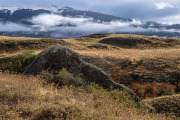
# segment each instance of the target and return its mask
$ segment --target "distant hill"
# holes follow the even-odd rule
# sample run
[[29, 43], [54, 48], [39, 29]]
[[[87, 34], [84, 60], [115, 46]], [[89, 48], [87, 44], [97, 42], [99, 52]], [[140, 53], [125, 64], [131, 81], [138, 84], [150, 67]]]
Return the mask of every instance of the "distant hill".
[[[153, 21], [145, 22], [140, 22], [136, 24], [133, 19], [132, 19], [105, 14], [91, 11], [79, 10], [69, 7], [64, 7], [60, 8], [56, 6], [51, 6], [53, 7], [32, 7], [28, 8], [10, 7], [0, 7], [0, 35], [18, 37], [26, 37], [59, 38], [70, 38], [84, 36], [91, 34], [99, 33], [122, 34], [129, 34], [146, 35], [150, 36], [169, 37], [180, 37], [180, 33], [177, 31], [180, 29], [180, 25], [178, 24], [169, 25], [158, 23]], [[91, 19], [91, 21], [89, 21], [83, 25], [80, 27], [73, 23], [62, 24], [58, 24], [54, 26], [48, 26], [48, 28], [42, 26], [38, 24], [36, 24], [31, 21], [30, 20], [35, 17], [39, 16], [40, 15], [57, 15], [63, 17], [67, 17], [72, 18], [72, 22], [74, 17], [75, 18], [81, 18], [86, 20]], [[40, 21], [39, 19], [38, 23], [44, 22], [44, 20]], [[56, 19], [60, 21], [62, 20], [60, 19]], [[37, 30], [37, 26], [39, 27]], [[81, 22], [83, 21], [78, 21]], [[57, 29], [58, 26], [58, 31]]]
[[1, 9], [0, 11], [0, 15], [1, 21], [8, 22], [6, 21], [15, 22], [19, 22], [25, 24], [29, 24], [25, 22], [24, 23], [25, 19], [29, 19], [35, 16], [42, 14], [55, 14], [65, 16], [77, 17], [92, 18], [95, 20], [102, 22], [108, 22], [116, 20], [119, 20], [123, 22], [129, 22], [133, 20], [129, 19], [110, 15], [108, 15], [96, 12], [88, 11], [77, 10], [70, 7], [59, 8], [55, 6], [54, 7], [44, 8], [17, 8], [13, 10], [6, 8]]

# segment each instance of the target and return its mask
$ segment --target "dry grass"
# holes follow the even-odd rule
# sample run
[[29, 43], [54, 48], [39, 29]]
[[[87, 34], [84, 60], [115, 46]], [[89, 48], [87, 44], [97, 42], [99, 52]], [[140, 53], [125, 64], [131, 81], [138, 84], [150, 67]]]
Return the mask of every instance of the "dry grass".
[[57, 39], [45, 38], [30, 38], [16, 37], [12, 37], [0, 36], [0, 54], [11, 53], [16, 53], [20, 51], [22, 51], [26, 49], [32, 49], [36, 50], [40, 49], [44, 49], [52, 45], [57, 44], [68, 45], [71, 43], [68, 43], [61, 39]]
[[180, 117], [180, 94], [175, 94], [177, 95], [165, 96], [158, 97], [151, 99], [149, 99], [143, 100], [153, 106], [157, 111], [157, 112], [162, 113], [168, 114], [171, 115], [175, 115]]
[[[169, 70], [168, 74], [175, 71], [179, 71], [180, 67], [180, 51], [179, 44], [176, 46], [167, 47], [163, 48], [162, 47], [154, 48], [142, 49], [122, 48], [117, 46], [100, 43], [99, 43], [102, 39], [109, 38], [113, 38], [115, 37], [121, 39], [128, 39], [132, 40], [132, 39], [136, 40], [140, 39], [154, 41], [156, 42], [171, 41], [174, 43], [178, 43], [180, 39], [172, 38], [166, 38], [152, 37], [137, 35], [122, 35], [124, 34], [118, 35], [111, 35], [109, 34], [105, 35], [92, 35], [84, 37], [69, 39], [59, 40], [61, 39], [28, 38], [24, 38], [6, 37], [4, 36], [0, 37], [0, 41], [4, 41], [5, 42], [0, 43], [0, 70], [7, 70], [9, 69], [8, 64], [9, 59], [13, 56], [17, 55], [26, 49], [31, 49], [35, 50], [37, 54], [46, 48], [57, 43], [59, 43], [74, 50], [80, 53], [84, 58], [84, 56], [90, 58], [85, 61], [96, 65], [102, 69], [117, 82], [124, 83], [127, 81], [133, 82], [129, 79], [129, 76], [132, 72], [141, 73], [146, 76], [153, 76], [155, 75], [151, 73], [159, 73], [163, 70], [159, 71], [151, 70], [153, 71], [146, 70], [146, 66], [145, 65], [133, 66], [136, 61], [142, 61], [142, 59], [149, 59], [152, 61], [155, 59], [161, 58], [168, 59], [165, 61], [174, 61], [178, 62], [179, 59], [179, 63], [175, 64], [178, 68], [179, 69], [174, 69], [174, 67], [170, 67], [163, 71], [165, 71], [165, 72]], [[122, 61], [118, 59], [121, 59], [128, 60], [132, 61], [132, 65], [124, 67], [117, 62]], [[8, 43], [12, 43], [18, 47], [12, 48], [14, 47], [7, 48]], [[160, 65], [165, 63], [159, 62], [159, 63]], [[21, 43], [26, 43], [25, 46]], [[2, 47], [6, 45], [5, 49]], [[149, 81], [152, 81], [156, 79], [153, 79]], [[165, 73], [164, 75], [169, 76]], [[144, 82], [145, 80], [140, 81]], [[170, 79], [170, 78], [171, 76], [168, 79]]]
[[[106, 35], [93, 35], [84, 37], [69, 39], [63, 39], [39, 38], [32, 38], [14, 37], [0, 36], [0, 57], [8, 57], [23, 51], [23, 50], [28, 49], [33, 49], [37, 51], [42, 50], [51, 46], [55, 44], [60, 44], [70, 48], [84, 55], [97, 56], [106, 57], [106, 56], [119, 58], [123, 58], [138, 59], [144, 57], [144, 58], [161, 57], [168, 57], [175, 58], [180, 55], [180, 49], [179, 47], [180, 43], [180, 39], [174, 38], [166, 38], [152, 37], [137, 35], [130, 35], [118, 34], [112, 35], [108, 34]], [[132, 40], [136, 41], [137, 40], [148, 40], [153, 42], [157, 42], [156, 44], [163, 42], [167, 47], [161, 47], [161, 46], [154, 48], [152, 46], [151, 50], [148, 46], [146, 49], [138, 49], [126, 48], [109, 44], [100, 43], [101, 40], [106, 39], [111, 39], [109, 38], [114, 38]]]
[[176, 59], [180, 57], [180, 49], [176, 49], [178, 48], [174, 49], [149, 49], [145, 50], [133, 49], [129, 49], [113, 50], [77, 50], [77, 52], [78, 52], [82, 55], [92, 56], [97, 57], [103, 58], [107, 57], [116, 58], [130, 58], [132, 60], [138, 60], [142, 58], [154, 58], [158, 57], [167, 58]]
[[[49, 84], [47, 84], [37, 77], [30, 77], [0, 73], [0, 119], [38, 119], [85, 119], [114, 120], [160, 120], [165, 119], [163, 120], [174, 119], [172, 118], [167, 118], [163, 115], [159, 114], [150, 114], [146, 112], [138, 111], [140, 110], [133, 107], [127, 108], [128, 104], [131, 103], [126, 97], [129, 96], [124, 96], [124, 101], [122, 98], [119, 103], [117, 98], [117, 100], [113, 99], [114, 97], [118, 98], [117, 94], [121, 95], [127, 95], [122, 92], [121, 93], [113, 92], [108, 92], [94, 85], [87, 86], [85, 89], [74, 87], [64, 87], [60, 89]], [[110, 95], [114, 95], [111, 98]]]
[[[175, 75], [180, 73], [180, 39], [174, 38], [164, 38], [152, 37], [137, 35], [111, 35], [93, 35], [84, 37], [69, 39], [32, 38], [14, 37], [0, 36], [0, 70], [9, 70], [9, 61], [11, 57], [17, 55], [27, 49], [31, 49], [35, 50], [37, 54], [44, 49], [56, 44], [60, 44], [70, 48], [80, 53], [85, 61], [94, 64], [104, 70], [114, 81], [128, 85], [133, 82], [142, 83], [146, 83], [154, 81], [168, 82], [176, 77]], [[70, 119], [119, 119], [117, 120], [126, 119], [139, 120], [154, 119], [152, 120], [161, 119], [165, 119], [163, 115], [154, 115], [145, 113], [143, 114], [137, 115], [137, 109], [133, 108], [127, 108], [127, 102], [120, 103], [113, 99], [108, 97], [101, 90], [99, 91], [88, 93], [84, 90], [80, 88], [69, 87], [65, 87], [58, 89], [51, 85], [44, 84], [39, 78], [21, 76], [17, 75], [4, 74], [0, 73], [0, 118], [11, 119], [43, 119], [43, 116], [47, 117], [57, 118], [55, 117]], [[112, 44], [100, 43], [100, 41], [106, 38], [114, 38], [114, 37], [119, 39], [140, 40], [151, 41], [155, 47], [150, 45], [139, 44], [135, 47], [130, 47]], [[151, 100], [152, 105], [160, 109], [159, 105], [164, 106], [163, 110], [170, 109], [172, 105], [167, 103], [180, 103], [173, 97], [169, 96], [168, 99], [161, 99], [159, 98]], [[141, 79], [136, 79], [129, 77], [133, 74], [142, 77]], [[178, 107], [172, 107], [176, 112]], [[175, 102], [170, 102], [175, 100]]]

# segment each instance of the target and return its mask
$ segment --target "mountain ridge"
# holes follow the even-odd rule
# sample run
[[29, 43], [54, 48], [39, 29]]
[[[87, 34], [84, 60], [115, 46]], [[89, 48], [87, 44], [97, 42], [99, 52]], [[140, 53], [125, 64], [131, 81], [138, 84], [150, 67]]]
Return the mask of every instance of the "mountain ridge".
[[[180, 25], [178, 24], [169, 25], [163, 24], [153, 21], [144, 22], [144, 21], [137, 20], [121, 17], [91, 11], [79, 10], [69, 7], [61, 7], [53, 6], [51, 7], [0, 7], [0, 27], [2, 26], [0, 30], [0, 35], [6, 36], [21, 37], [40, 37], [44, 38], [48, 37], [53, 38], [68, 38], [79, 37], [97, 33], [124, 34], [130, 34], [145, 35], [152, 36], [167, 37], [171, 37], [180, 38]], [[40, 17], [45, 17], [42, 22], [39, 19], [38, 23], [43, 22], [48, 18], [46, 22], [59, 22], [58, 25], [51, 26], [48, 28], [42, 26], [41, 24], [37, 25], [30, 20]], [[21, 30], [11, 30], [12, 23], [15, 27], [14, 28], [18, 27], [20, 25]], [[67, 18], [70, 22], [70, 23], [60, 24], [59, 20], [60, 21], [67, 21]], [[77, 26], [75, 22], [71, 23], [75, 19], [79, 19], [78, 20]], [[50, 17], [54, 17], [56, 21], [51, 21]], [[8, 24], [10, 28], [6, 30], [3, 29], [4, 26], [5, 29]], [[41, 26], [38, 29], [33, 26]], [[83, 27], [87, 25], [87, 28]], [[25, 29], [31, 29], [29, 31]], [[80, 28], [78, 25], [81, 25]]]

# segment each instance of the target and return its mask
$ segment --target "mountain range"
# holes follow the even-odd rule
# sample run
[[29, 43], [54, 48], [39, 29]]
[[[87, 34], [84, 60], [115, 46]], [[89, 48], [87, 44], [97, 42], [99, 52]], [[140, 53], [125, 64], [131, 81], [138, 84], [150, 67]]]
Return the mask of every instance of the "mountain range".
[[66, 7], [60, 8], [56, 6], [50, 7], [34, 7], [30, 8], [12, 7], [0, 7], [0, 35], [14, 36], [19, 37], [38, 37], [67, 38], [78, 37], [98, 33], [112, 33], [117, 34], [115, 33], [131, 34], [146, 35], [164, 37], [180, 37], [180, 33], [179, 32], [180, 28], [180, 24], [175, 24], [171, 25], [163, 24], [152, 21], [145, 22], [138, 20], [121, 17], [110, 15], [99, 13], [98, 12], [78, 10], [70, 7]]

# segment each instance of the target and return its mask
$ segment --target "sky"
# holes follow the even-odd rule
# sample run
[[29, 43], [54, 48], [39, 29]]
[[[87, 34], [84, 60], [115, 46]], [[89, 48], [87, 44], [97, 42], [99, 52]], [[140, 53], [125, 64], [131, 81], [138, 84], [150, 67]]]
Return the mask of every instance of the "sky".
[[[158, 21], [159, 20], [165, 23], [169, 23], [174, 20], [174, 19], [179, 21], [180, 23], [179, 17], [180, 19], [180, 1], [178, 0], [0, 0], [0, 6], [22, 6], [20, 7], [27, 6], [48, 6], [55, 5], [61, 7], [67, 6], [82, 10], [90, 10], [92, 11], [104, 13], [127, 18], [132, 18], [139, 19], [147, 21], [150, 20], [154, 20]], [[165, 19], [169, 18], [168, 19], [168, 20]]]
[[[34, 24], [30, 27], [17, 23], [8, 22], [4, 23], [0, 23], [0, 31], [55, 31], [59, 31], [51, 36], [56, 37], [62, 36], [66, 33], [59, 33], [62, 29], [68, 33], [67, 31], [76, 33], [76, 32], [88, 34], [108, 32], [112, 33], [123, 32], [138, 32], [155, 31], [159, 31], [159, 29], [151, 28], [146, 29], [142, 28], [135, 28], [130, 26], [135, 25], [140, 25], [144, 22], [149, 21], [155, 21], [160, 23], [169, 24], [180, 24], [180, 1], [176, 0], [153, 0], [149, 1], [143, 0], [0, 0], [0, 7], [6, 6], [11, 7], [37, 7], [35, 8], [42, 7], [49, 7], [54, 5], [58, 7], [70, 7], [81, 10], [90, 10], [96, 12], [113, 15], [121, 17], [133, 19], [133, 21], [125, 23], [118, 21], [113, 21], [106, 23], [99, 23], [95, 22], [92, 18], [77, 18], [65, 17], [60, 15], [50, 14], [42, 14], [34, 16], [30, 19], [26, 20]], [[180, 30], [171, 29], [173, 30], [160, 29], [160, 31], [176, 32], [180, 32]], [[68, 26], [61, 26], [61, 25], [71, 24], [76, 26], [72, 26], [74, 27]]]

